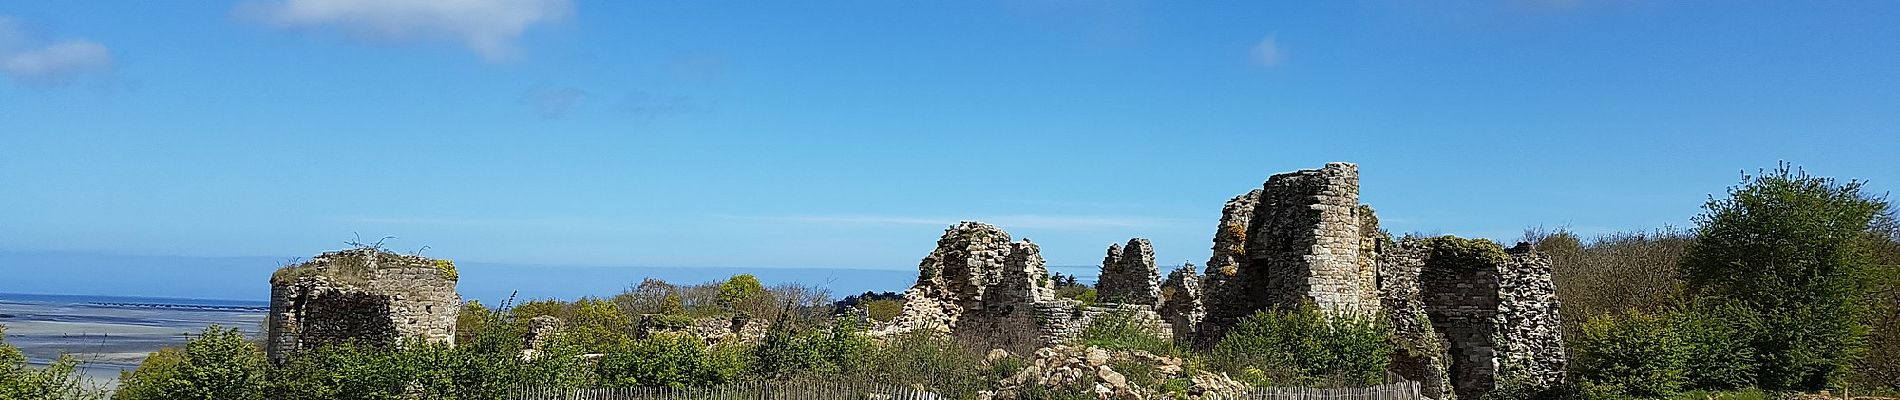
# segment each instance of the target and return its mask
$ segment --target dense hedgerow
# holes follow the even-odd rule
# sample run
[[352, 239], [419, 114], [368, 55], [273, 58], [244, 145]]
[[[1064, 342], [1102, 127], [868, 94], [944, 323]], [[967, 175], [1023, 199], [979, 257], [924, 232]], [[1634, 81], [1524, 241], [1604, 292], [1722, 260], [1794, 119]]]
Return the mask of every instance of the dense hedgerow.
[[1366, 386], [1380, 383], [1395, 350], [1390, 340], [1392, 333], [1384, 319], [1369, 315], [1327, 312], [1308, 304], [1294, 309], [1279, 309], [1258, 312], [1242, 320], [1219, 341], [1208, 356], [1210, 366], [1256, 385], [1289, 386]]

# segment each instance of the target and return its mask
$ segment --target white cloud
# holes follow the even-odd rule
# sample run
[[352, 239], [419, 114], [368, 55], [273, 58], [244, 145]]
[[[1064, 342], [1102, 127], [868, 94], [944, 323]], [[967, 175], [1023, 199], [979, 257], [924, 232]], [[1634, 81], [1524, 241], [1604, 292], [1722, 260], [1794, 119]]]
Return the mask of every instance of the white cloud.
[[322, 28], [335, 29], [362, 39], [402, 42], [423, 41], [457, 41], [490, 61], [513, 59], [516, 53], [514, 42], [530, 25], [560, 21], [572, 14], [572, 5], [569, 0], [268, 0], [240, 5], [237, 14], [284, 28]]
[[1267, 67], [1276, 66], [1284, 62], [1286, 55], [1284, 50], [1277, 44], [1276, 35], [1269, 34], [1249, 50], [1249, 60], [1256, 65]]
[[527, 106], [537, 115], [544, 119], [555, 119], [563, 116], [581, 104], [589, 95], [586, 91], [572, 87], [554, 87], [538, 86], [525, 93], [520, 101]]
[[81, 39], [70, 39], [48, 43], [38, 41], [28, 35], [16, 19], [0, 16], [0, 73], [19, 85], [55, 87], [68, 85], [86, 76], [108, 76], [113, 69], [114, 62], [109, 50], [99, 43]]
[[720, 217], [731, 219], [814, 224], [849, 225], [916, 225], [949, 226], [961, 221], [981, 221], [1009, 229], [1019, 228], [1034, 229], [1086, 229], [1109, 228], [1148, 228], [1177, 225], [1184, 220], [1172, 218], [1121, 216], [1020, 215], [1001, 215], [978, 218], [963, 218], [916, 216], [848, 215], [743, 216], [728, 216]]

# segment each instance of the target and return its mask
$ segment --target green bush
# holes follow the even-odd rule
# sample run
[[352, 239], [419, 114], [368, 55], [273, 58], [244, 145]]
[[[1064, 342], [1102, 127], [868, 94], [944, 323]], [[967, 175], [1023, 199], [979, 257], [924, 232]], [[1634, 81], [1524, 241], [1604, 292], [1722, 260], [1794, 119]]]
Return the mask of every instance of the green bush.
[[1114, 311], [1096, 316], [1077, 336], [1077, 340], [1083, 345], [1115, 350], [1139, 350], [1160, 355], [1183, 355], [1183, 350], [1171, 340], [1163, 337], [1154, 332], [1148, 323], [1137, 318], [1135, 314], [1130, 312]]
[[992, 389], [993, 383], [1002, 378], [1003, 368], [982, 369], [984, 355], [935, 332], [922, 330], [888, 337], [884, 344], [876, 348], [869, 365], [875, 366], [864, 371], [858, 376], [869, 381], [896, 385], [925, 387], [950, 399], [974, 398], [977, 391]]
[[299, 400], [355, 399], [362, 400], [401, 400], [408, 385], [418, 374], [418, 367], [407, 362], [401, 353], [385, 347], [347, 342], [319, 347], [290, 357], [287, 363], [270, 371], [269, 391], [276, 399]]
[[710, 346], [697, 336], [686, 334], [659, 333], [630, 343], [624, 348], [606, 353], [596, 363], [595, 371], [601, 385], [611, 387], [632, 387], [651, 386], [684, 387], [716, 385], [737, 380], [747, 369], [744, 353], [731, 346]]
[[186, 344], [182, 351], [168, 348], [149, 356], [137, 369], [122, 373], [120, 390], [112, 397], [116, 400], [146, 400], [229, 399], [240, 400], [265, 398], [262, 386], [266, 375], [266, 365], [262, 351], [246, 340], [242, 333], [236, 329], [228, 329], [213, 325]]
[[77, 373], [78, 360], [68, 356], [63, 356], [44, 368], [35, 369], [29, 366], [27, 358], [16, 348], [4, 342], [5, 326], [0, 324], [0, 399], [33, 399], [66, 400], [95, 399], [103, 398], [103, 392], [86, 387], [87, 383], [82, 375]]
[[1361, 386], [1379, 384], [1395, 350], [1390, 341], [1392, 331], [1383, 318], [1353, 314], [1339, 314], [1320, 310], [1309, 303], [1295, 309], [1280, 309], [1258, 312], [1240, 321], [1214, 348], [1209, 356], [1211, 366], [1257, 385], [1280, 386]]
[[1699, 306], [1691, 305], [1688, 310], [1678, 312], [1674, 328], [1685, 346], [1686, 388], [1701, 390], [1728, 390], [1746, 388], [1754, 384], [1758, 360], [1751, 342], [1753, 336], [1762, 329], [1760, 321], [1746, 309], [1732, 305], [1717, 305]]
[[870, 367], [869, 361], [875, 345], [864, 335], [857, 318], [845, 317], [836, 319], [826, 330], [800, 333], [783, 320], [774, 321], [763, 341], [754, 348], [755, 362], [754, 367], [758, 375], [769, 378], [786, 378], [804, 374], [855, 373]]
[[758, 279], [750, 274], [741, 274], [730, 277], [726, 282], [719, 285], [715, 303], [729, 311], [739, 311], [744, 309], [746, 304], [766, 296], [766, 290]]
[[1682, 262], [1681, 271], [1690, 293], [1711, 302], [1737, 304], [1758, 316], [1762, 324], [1752, 346], [1759, 361], [1755, 383], [1768, 390], [1817, 390], [1839, 386], [1856, 357], [1866, 349], [1866, 298], [1876, 270], [1873, 262], [1875, 221], [1889, 213], [1887, 201], [1862, 193], [1863, 181], [1838, 182], [1832, 179], [1812, 176], [1784, 164], [1770, 173], [1745, 177], [1741, 185], [1730, 188], [1727, 198], [1709, 200], [1697, 220], [1699, 229]]
[[1669, 315], [1629, 311], [1624, 313], [1603, 315], [1591, 318], [1582, 326], [1582, 336], [1576, 340], [1575, 357], [1571, 364], [1584, 396], [1592, 398], [1661, 398], [1677, 394], [1686, 381], [1689, 347], [1672, 326], [1674, 319]]

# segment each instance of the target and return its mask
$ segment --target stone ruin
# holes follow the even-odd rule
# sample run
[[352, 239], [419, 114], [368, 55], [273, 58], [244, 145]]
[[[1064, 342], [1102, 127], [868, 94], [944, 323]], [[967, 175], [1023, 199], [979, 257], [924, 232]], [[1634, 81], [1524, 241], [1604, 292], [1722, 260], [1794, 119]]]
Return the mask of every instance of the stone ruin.
[[992, 225], [966, 221], [947, 229], [932, 252], [920, 264], [920, 275], [915, 285], [905, 292], [906, 303], [901, 314], [874, 333], [884, 335], [916, 330], [933, 330], [949, 333], [958, 339], [1022, 353], [1072, 338], [1098, 316], [1120, 311], [1131, 313], [1141, 322], [1153, 326], [1157, 333], [1167, 334], [1166, 325], [1155, 312], [1153, 304], [1111, 304], [1087, 306], [1076, 300], [1055, 298], [1053, 284], [1038, 246], [1027, 240], [1014, 242], [1006, 232]]
[[1392, 313], [1393, 323], [1401, 338], [1416, 340], [1414, 347], [1403, 350], [1394, 365], [1398, 373], [1425, 383], [1427, 391], [1451, 389], [1457, 394], [1476, 398], [1509, 384], [1538, 389], [1561, 384], [1567, 361], [1559, 328], [1561, 323], [1548, 258], [1523, 244], [1507, 251], [1486, 240], [1469, 240], [1447, 237], [1423, 239], [1407, 237], [1387, 246], [1380, 263], [1383, 297]]
[[270, 307], [267, 322], [266, 354], [273, 363], [282, 363], [289, 355], [326, 344], [350, 341], [373, 345], [391, 345], [410, 338], [442, 343], [453, 343], [456, 322], [462, 303], [456, 288], [457, 274], [451, 261], [392, 253], [375, 247], [361, 247], [321, 254], [303, 263], [282, 268], [272, 275]]
[[1223, 209], [1206, 275], [1206, 315], [1198, 328], [1200, 340], [1220, 337], [1239, 320], [1260, 310], [1281, 307], [1296, 307], [1306, 301], [1326, 310], [1349, 311], [1377, 311], [1376, 273], [1370, 264], [1361, 262], [1361, 232], [1357, 165], [1333, 162], [1318, 170], [1305, 170], [1271, 176], [1261, 188], [1230, 200]]
[[[1140, 238], [1108, 249], [1097, 293], [1116, 302], [1083, 308], [1075, 300], [1053, 298], [1042, 262], [1032, 243], [1010, 243], [1007, 234], [990, 225], [966, 221], [948, 230], [922, 266], [918, 284], [904, 294], [909, 301], [893, 330], [929, 327], [959, 335], [1033, 332], [1038, 337], [1020, 338], [1010, 344], [1055, 344], [1072, 337], [1096, 317], [1109, 312], [1127, 312], [1154, 323], [1158, 332], [1189, 340], [1197, 347], [1211, 347], [1239, 320], [1258, 311], [1310, 304], [1330, 313], [1386, 316], [1395, 330], [1394, 342], [1399, 351], [1389, 371], [1421, 383], [1426, 395], [1442, 399], [1460, 395], [1473, 399], [1507, 386], [1533, 391], [1561, 384], [1566, 363], [1548, 259], [1523, 246], [1507, 251], [1488, 241], [1450, 237], [1394, 240], [1381, 229], [1371, 207], [1359, 203], [1358, 167], [1349, 163], [1329, 163], [1322, 168], [1273, 175], [1260, 187], [1226, 202], [1213, 239], [1213, 252], [1201, 276], [1190, 267], [1174, 270], [1162, 281], [1157, 274], [1149, 242]], [[1490, 257], [1463, 257], [1473, 248]]]
[[1169, 324], [1172, 334], [1176, 337], [1191, 338], [1197, 336], [1197, 329], [1205, 314], [1201, 284], [1201, 278], [1195, 271], [1195, 266], [1190, 263], [1171, 271], [1161, 286], [1158, 306], [1161, 317]]
[[1137, 238], [1128, 241], [1126, 246], [1110, 245], [1102, 265], [1096, 287], [1099, 298], [1106, 302], [1153, 305], [1157, 303], [1160, 292], [1158, 271], [1155, 263], [1152, 245], [1147, 239]]

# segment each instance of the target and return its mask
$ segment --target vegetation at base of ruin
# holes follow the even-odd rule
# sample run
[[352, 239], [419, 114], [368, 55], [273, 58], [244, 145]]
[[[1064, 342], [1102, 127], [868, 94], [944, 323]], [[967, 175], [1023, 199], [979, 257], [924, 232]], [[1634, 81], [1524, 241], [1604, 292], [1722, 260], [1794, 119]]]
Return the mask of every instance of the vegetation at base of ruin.
[[1158, 355], [1181, 356], [1186, 353], [1185, 349], [1174, 341], [1155, 332], [1150, 322], [1139, 319], [1135, 313], [1118, 310], [1096, 316], [1077, 336], [1077, 342], [1082, 345], [1097, 347], [1110, 350], [1138, 350]]
[[122, 372], [120, 387], [112, 397], [113, 400], [252, 400], [267, 398], [263, 384], [266, 378], [265, 356], [259, 348], [248, 342], [240, 330], [213, 325], [182, 348], [165, 348], [149, 356], [135, 370]]
[[1549, 230], [1539, 227], [1526, 230], [1523, 241], [1532, 244], [1536, 250], [1550, 258], [1558, 297], [1563, 300], [1559, 309], [1564, 317], [1563, 332], [1566, 337], [1578, 336], [1582, 324], [1587, 317], [1633, 310], [1655, 310], [1680, 302], [1682, 287], [1676, 267], [1694, 236], [1693, 232], [1671, 227], [1645, 232], [1627, 232], [1602, 235], [1586, 241], [1563, 227]]
[[1585, 244], [1566, 229], [1527, 231], [1526, 239], [1552, 259], [1554, 277], [1566, 321], [1564, 331], [1573, 358], [1571, 376], [1583, 398], [1661, 398], [1708, 394], [1789, 393], [1825, 390], [1900, 393], [1900, 297], [1900, 232], [1896, 232], [1894, 212], [1885, 198], [1863, 193], [1861, 182], [1816, 177], [1784, 164], [1775, 169], [1747, 176], [1724, 197], [1709, 199], [1695, 229], [1605, 235]]
[[105, 391], [89, 386], [83, 376], [77, 372], [78, 360], [70, 356], [63, 356], [45, 367], [35, 368], [28, 365], [28, 360], [19, 349], [4, 342], [6, 328], [0, 324], [0, 399], [94, 400], [105, 398]]
[[1264, 310], [1242, 319], [1207, 355], [1210, 368], [1229, 373], [1238, 379], [1256, 386], [1302, 386], [1343, 387], [1376, 385], [1384, 379], [1385, 369], [1395, 351], [1390, 339], [1394, 333], [1383, 317], [1322, 311], [1310, 303], [1297, 308]]
[[1890, 216], [1887, 201], [1861, 193], [1863, 183], [1811, 176], [1784, 163], [1777, 169], [1743, 179], [1742, 184], [1729, 190], [1729, 198], [1708, 200], [1699, 221], [1698, 235], [1679, 264], [1688, 294], [1709, 302], [1736, 304], [1758, 317], [1762, 325], [1751, 342], [1759, 361], [1756, 383], [1769, 390], [1818, 390], [1840, 386], [1857, 357], [1866, 347], [1867, 324], [1864, 319], [1872, 275], [1873, 230], [1877, 219]]

